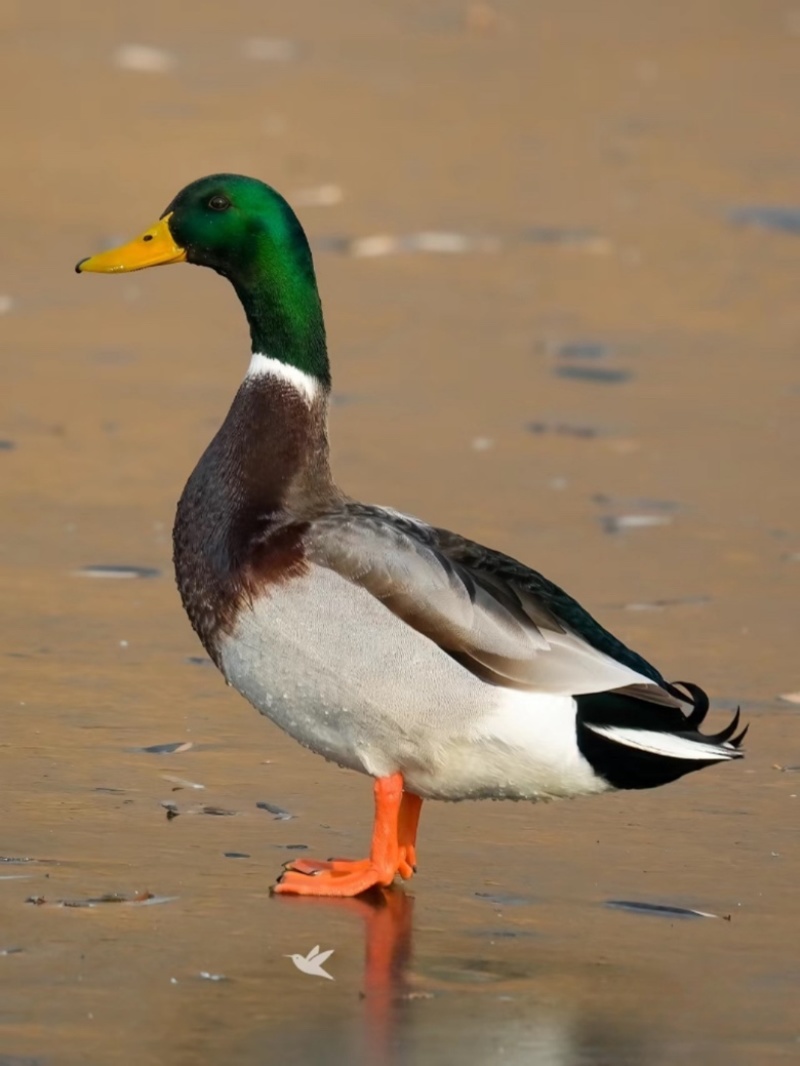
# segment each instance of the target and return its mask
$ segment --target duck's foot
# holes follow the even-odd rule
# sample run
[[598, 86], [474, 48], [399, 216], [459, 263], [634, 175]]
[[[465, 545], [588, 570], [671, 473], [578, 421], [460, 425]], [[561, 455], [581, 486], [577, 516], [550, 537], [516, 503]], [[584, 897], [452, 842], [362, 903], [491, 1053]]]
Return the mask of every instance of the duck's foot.
[[286, 870], [273, 890], [274, 894], [348, 897], [358, 895], [376, 886], [386, 886], [392, 883], [396, 870], [390, 867], [380, 867], [369, 859], [352, 861], [338, 860], [326, 863], [314, 860], [301, 860]]
[[[325, 873], [330, 873], [339, 875], [354, 872], [358, 869], [364, 869], [372, 863], [370, 859], [357, 860], [341, 859], [319, 860], [311, 858], [303, 858], [284, 863], [284, 871], [289, 872], [295, 872], [308, 877], [315, 877]], [[399, 846], [395, 873], [405, 880], [410, 879], [414, 874], [416, 867], [416, 859], [413, 848]], [[374, 882], [379, 885], [385, 882]]]
[[415, 873], [416, 859], [414, 844], [421, 800], [415, 795], [403, 792], [402, 775], [395, 774], [375, 782], [375, 820], [370, 858], [361, 860], [332, 859], [320, 860], [302, 858], [286, 863], [283, 874], [273, 889], [275, 894], [338, 897], [356, 896], [376, 886], [389, 886], [398, 873], [405, 880]]
[[369, 859], [361, 860], [338, 859], [320, 860], [309, 858], [289, 861], [283, 864], [284, 871], [290, 871], [300, 873], [307, 876], [315, 876], [324, 872], [347, 872], [355, 867], [365, 866], [369, 863]]

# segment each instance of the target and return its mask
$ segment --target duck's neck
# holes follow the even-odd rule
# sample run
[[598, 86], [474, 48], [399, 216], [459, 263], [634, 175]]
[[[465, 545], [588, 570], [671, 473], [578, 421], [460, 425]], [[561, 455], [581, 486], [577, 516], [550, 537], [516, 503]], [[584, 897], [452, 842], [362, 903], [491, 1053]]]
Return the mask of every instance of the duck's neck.
[[310, 252], [304, 237], [289, 249], [281, 249], [280, 254], [274, 254], [274, 249], [266, 248], [250, 270], [229, 275], [246, 314], [251, 333], [251, 349], [254, 354], [265, 355], [316, 380], [326, 392], [330, 387], [330, 374], [323, 316]]
[[252, 357], [245, 381], [231, 409], [241, 427], [237, 450], [245, 497], [260, 498], [261, 505], [290, 506], [304, 496], [324, 496], [330, 484], [326, 422], [330, 377], [323, 317], [310, 250], [298, 222], [291, 232], [291, 240], [261, 244], [247, 266], [229, 276], [248, 318], [251, 335]]
[[[297, 514], [326, 500], [334, 490], [328, 461], [327, 416], [328, 389], [318, 378], [295, 365], [262, 353], [253, 353], [244, 381], [219, 436], [228, 438], [229, 455], [235, 460], [229, 474], [238, 484], [238, 495], [246, 510], [253, 505], [264, 514], [286, 511]], [[235, 428], [233, 438], [229, 435], [232, 422]]]

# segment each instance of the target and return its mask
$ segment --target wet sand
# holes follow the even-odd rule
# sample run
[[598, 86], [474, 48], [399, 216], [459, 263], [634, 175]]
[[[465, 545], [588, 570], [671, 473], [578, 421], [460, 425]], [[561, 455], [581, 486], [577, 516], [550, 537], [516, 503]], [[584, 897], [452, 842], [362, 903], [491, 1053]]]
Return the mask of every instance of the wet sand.
[[[296, 4], [280, 12], [252, 3], [177, 5], [13, 5], [4, 12], [0, 57], [5, 91], [1, 291], [4, 385], [0, 399], [0, 691], [1, 834], [0, 865], [0, 1062], [5, 1066], [311, 1063], [759, 1064], [797, 1061], [800, 906], [798, 706], [777, 697], [800, 690], [796, 632], [800, 571], [798, 235], [732, 221], [739, 207], [797, 205], [798, 15], [777, 2], [601, 4]], [[247, 363], [247, 331], [232, 292], [209, 272], [181, 268], [117, 278], [76, 278], [75, 260], [148, 226], [187, 180], [221, 169], [257, 174], [292, 197], [335, 184], [342, 201], [299, 209], [316, 249], [336, 386], [331, 428], [338, 480], [354, 495], [408, 510], [515, 554], [555, 579], [667, 674], [707, 686], [720, 724], [738, 703], [752, 725], [746, 762], [706, 771], [662, 790], [539, 807], [507, 804], [426, 805], [417, 878], [375, 899], [333, 903], [271, 899], [267, 889], [297, 844], [320, 856], [363, 852], [371, 823], [370, 783], [305, 753], [258, 716], [204, 662], [172, 587], [169, 528], [182, 482], [223, 415]], [[407, 250], [365, 257], [364, 237], [442, 232], [455, 254]], [[333, 948], [330, 982], [303, 976], [284, 955]], [[698, 909], [719, 917], [690, 919], [609, 907], [614, 899]], [[153, 568], [159, 575], [125, 580], [75, 575], [82, 567], [115, 564]], [[166, 902], [55, 906], [109, 894], [152, 894]], [[192, 743], [187, 750], [155, 755], [144, 746]], [[277, 804], [295, 817], [278, 820], [256, 803]]]

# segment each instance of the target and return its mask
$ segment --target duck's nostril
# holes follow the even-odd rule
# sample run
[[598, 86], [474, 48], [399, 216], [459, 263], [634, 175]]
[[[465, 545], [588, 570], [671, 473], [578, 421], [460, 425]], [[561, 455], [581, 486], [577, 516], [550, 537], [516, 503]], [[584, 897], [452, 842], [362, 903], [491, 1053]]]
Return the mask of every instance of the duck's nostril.
[[144, 242], [147, 242], [152, 241], [153, 237], [151, 234], [147, 234], [142, 238]]

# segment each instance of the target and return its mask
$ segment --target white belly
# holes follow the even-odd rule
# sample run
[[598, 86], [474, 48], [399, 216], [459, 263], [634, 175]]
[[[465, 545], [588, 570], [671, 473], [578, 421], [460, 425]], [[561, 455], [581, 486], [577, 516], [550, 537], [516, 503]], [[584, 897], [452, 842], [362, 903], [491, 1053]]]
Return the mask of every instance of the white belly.
[[401, 771], [408, 788], [426, 797], [449, 799], [492, 797], [539, 799], [601, 791], [606, 788], [579, 753], [575, 737], [575, 702], [568, 696], [511, 691], [483, 683], [429, 640], [402, 622], [369, 593], [328, 570], [315, 568], [308, 576], [271, 587], [268, 593], [240, 613], [234, 632], [220, 641], [220, 655], [226, 679], [252, 704], [303, 745], [342, 766], [378, 777]]

